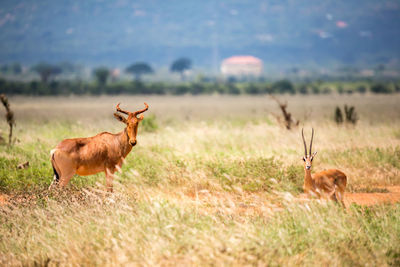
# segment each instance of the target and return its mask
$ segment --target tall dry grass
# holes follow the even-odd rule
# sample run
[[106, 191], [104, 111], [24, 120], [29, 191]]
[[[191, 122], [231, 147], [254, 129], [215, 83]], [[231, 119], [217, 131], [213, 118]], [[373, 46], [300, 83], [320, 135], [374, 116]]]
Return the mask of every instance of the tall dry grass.
[[[269, 98], [218, 96], [182, 97], [119, 97], [91, 98], [11, 98], [17, 121], [16, 136], [19, 140], [14, 148], [0, 147], [0, 191], [8, 197], [8, 204], [0, 206], [0, 265], [60, 265], [64, 266], [95, 265], [300, 265], [398, 265], [400, 256], [400, 205], [365, 208], [354, 206], [345, 211], [333, 203], [303, 202], [294, 197], [301, 191], [303, 176], [301, 156], [303, 152], [300, 128], [288, 131], [276, 123], [271, 112], [280, 112]], [[308, 132], [313, 126], [316, 131], [313, 148], [319, 152], [313, 164], [314, 171], [338, 167], [348, 175], [350, 191], [361, 191], [367, 187], [400, 184], [400, 145], [399, 96], [354, 96], [332, 96], [286, 97], [289, 104], [288, 108]], [[115, 192], [112, 196], [104, 193], [104, 174], [85, 177], [74, 177], [66, 191], [48, 193], [46, 189], [53, 177], [48, 152], [63, 138], [90, 136], [102, 131], [118, 132], [124, 126], [112, 117], [116, 102], [120, 102], [129, 109], [140, 107], [145, 100], [150, 106], [147, 117], [155, 116], [156, 129], [150, 122], [139, 130], [138, 144], [129, 155], [121, 173], [115, 179]], [[337, 126], [333, 120], [334, 106], [344, 104], [355, 105], [361, 121], [355, 126]], [[30, 169], [16, 170], [15, 165], [30, 160]]]

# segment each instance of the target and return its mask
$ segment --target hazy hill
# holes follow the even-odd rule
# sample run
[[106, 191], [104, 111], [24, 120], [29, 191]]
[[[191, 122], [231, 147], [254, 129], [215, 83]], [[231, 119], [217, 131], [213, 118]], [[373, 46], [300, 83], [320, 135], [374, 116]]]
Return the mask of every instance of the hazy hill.
[[122, 65], [138, 60], [148, 61], [156, 67], [168, 64], [178, 56], [187, 56], [193, 59], [195, 66], [216, 67], [222, 58], [237, 54], [250, 54], [260, 57], [269, 65], [315, 65], [330, 66], [340, 63], [346, 63], [360, 65], [374, 65], [380, 63], [399, 64], [400, 54], [400, 1], [352, 0], [343, 1], [325, 0], [296, 1], [292, 0], [261, 1], [215, 1], [133, 1], [121, 0], [113, 1], [87, 0], [83, 1], [61, 0], [55, 1], [51, 0], [31, 1], [12, 0], [0, 2], [0, 62], [19, 61], [25, 63], [34, 63], [38, 61], [62, 61], [66, 60], [90, 64], [101, 64]]

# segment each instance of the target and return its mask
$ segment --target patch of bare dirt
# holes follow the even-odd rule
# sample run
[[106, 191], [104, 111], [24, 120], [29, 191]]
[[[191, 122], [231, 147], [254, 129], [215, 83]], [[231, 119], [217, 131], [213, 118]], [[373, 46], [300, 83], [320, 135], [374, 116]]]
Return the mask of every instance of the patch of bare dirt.
[[345, 202], [346, 206], [347, 206], [353, 203], [360, 205], [371, 206], [371, 205], [391, 203], [392, 204], [398, 202], [400, 202], [400, 186], [386, 186], [388, 187], [384, 187], [389, 191], [386, 193], [345, 193]]
[[8, 202], [8, 196], [4, 194], [0, 194], [0, 206], [6, 205]]

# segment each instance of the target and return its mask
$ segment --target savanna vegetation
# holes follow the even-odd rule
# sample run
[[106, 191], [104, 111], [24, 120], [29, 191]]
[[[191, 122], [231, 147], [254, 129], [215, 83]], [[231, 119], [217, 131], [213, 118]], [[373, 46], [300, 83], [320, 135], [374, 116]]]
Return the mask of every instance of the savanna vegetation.
[[[105, 94], [109, 95], [118, 94], [129, 94], [180, 95], [189, 94], [193, 95], [206, 94], [229, 94], [233, 95], [246, 94], [250, 95], [271, 94], [300, 94], [304, 95], [317, 94], [333, 94], [331, 93], [350, 95], [355, 93], [360, 94], [370, 93], [377, 94], [388, 94], [400, 92], [400, 83], [397, 81], [373, 81], [369, 80], [353, 81], [324, 81], [292, 82], [288, 80], [282, 80], [274, 82], [254, 81], [255, 82], [237, 81], [222, 81], [212, 80], [208, 81], [201, 78], [196, 81], [185, 81], [177, 83], [173, 82], [144, 82], [139, 79], [144, 70], [133, 72], [136, 68], [129, 69], [137, 78], [133, 81], [110, 81], [110, 70], [104, 67], [98, 67], [93, 72], [95, 79], [93, 82], [78, 80], [47, 80], [50, 78], [45, 75], [46, 82], [42, 81], [33, 80], [29, 82], [6, 80], [0, 78], [0, 93], [4, 93], [10, 95], [30, 95], [34, 96], [53, 95], [98, 95]], [[180, 72], [183, 80], [184, 79], [183, 72]], [[146, 71], [151, 71], [151, 69], [146, 69]], [[134, 65], [131, 67], [138, 67]]]
[[[0, 265], [72, 265], [198, 265], [331, 265], [358, 266], [363, 265], [396, 266], [400, 265], [400, 204], [385, 204], [366, 206], [348, 203], [346, 210], [331, 202], [307, 201], [300, 197], [304, 175], [302, 163], [303, 150], [301, 127], [307, 133], [313, 127], [316, 131], [313, 148], [318, 152], [313, 164], [313, 172], [329, 168], [339, 168], [348, 175], [348, 192], [386, 192], [385, 188], [400, 185], [400, 95], [368, 95], [279, 95], [280, 101], [287, 101], [287, 109], [300, 124], [288, 130], [277, 120], [281, 112], [274, 99], [264, 96], [205, 95], [201, 96], [134, 96], [26, 97], [16, 96], [8, 98], [15, 117], [13, 146], [0, 145]], [[135, 110], [146, 102], [151, 106], [139, 128], [138, 143], [133, 149], [115, 180], [113, 194], [106, 193], [104, 174], [73, 178], [65, 190], [47, 191], [53, 175], [48, 152], [64, 138], [92, 136], [102, 131], [117, 132], [123, 130], [124, 125], [112, 117], [118, 102], [129, 110]], [[336, 108], [346, 105], [357, 112], [357, 123], [347, 123], [343, 112], [343, 123], [336, 123]], [[4, 140], [8, 135], [8, 124], [3, 118], [0, 127]], [[17, 168], [18, 164], [29, 161], [29, 167]], [[0, 118], [4, 117], [6, 111], [0, 110]]]

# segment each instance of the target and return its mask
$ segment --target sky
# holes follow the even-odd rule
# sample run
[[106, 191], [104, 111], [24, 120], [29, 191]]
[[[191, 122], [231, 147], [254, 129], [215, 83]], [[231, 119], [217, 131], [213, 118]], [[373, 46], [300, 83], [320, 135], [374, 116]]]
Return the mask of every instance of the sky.
[[157, 68], [168, 65], [175, 59], [183, 56], [191, 58], [195, 66], [216, 69], [223, 59], [235, 55], [251, 55], [262, 59], [268, 66], [316, 66], [325, 67], [347, 65], [363, 67], [384, 64], [395, 67], [400, 66], [400, 1], [353, 0], [299, 1], [290, 0], [272, 1], [261, 0], [247, 1], [155, 1], [132, 1], [124, 0], [108, 1], [90, 0], [82, 1], [60, 0], [56, 1], [46, 0], [29, 1], [15, 0], [0, 2], [0, 63], [19, 62], [26, 64], [33, 64], [41, 61], [56, 62], [68, 61], [91, 65], [105, 64], [119, 66], [138, 61], [148, 62]]

